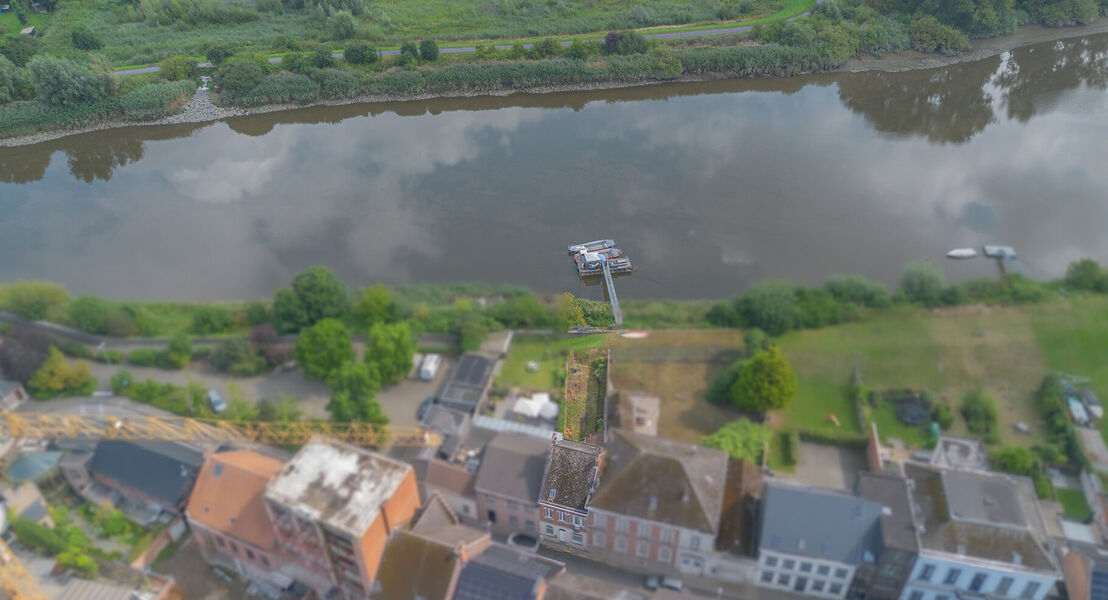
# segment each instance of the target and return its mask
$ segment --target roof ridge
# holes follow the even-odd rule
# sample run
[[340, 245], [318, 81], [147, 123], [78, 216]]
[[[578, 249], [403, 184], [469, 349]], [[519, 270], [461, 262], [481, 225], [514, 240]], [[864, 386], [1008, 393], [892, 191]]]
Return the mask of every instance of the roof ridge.
[[445, 499], [438, 490], [433, 490], [430, 495], [430, 500], [438, 502], [451, 521], [453, 526], [460, 523], [460, 520], [455, 511], [449, 505]]

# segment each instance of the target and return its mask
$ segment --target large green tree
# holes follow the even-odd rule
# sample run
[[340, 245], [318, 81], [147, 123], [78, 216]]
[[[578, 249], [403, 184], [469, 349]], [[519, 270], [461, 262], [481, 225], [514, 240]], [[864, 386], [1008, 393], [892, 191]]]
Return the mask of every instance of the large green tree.
[[1108, 273], [1096, 260], [1085, 258], [1074, 262], [1069, 265], [1065, 274], [1064, 281], [1067, 286], [1080, 290], [1103, 292], [1108, 292]]
[[797, 385], [796, 377], [785, 355], [777, 346], [773, 345], [755, 354], [743, 367], [731, 390], [732, 400], [740, 410], [758, 412], [782, 408], [789, 402], [795, 393]]
[[798, 316], [796, 286], [792, 283], [781, 281], [768, 281], [751, 286], [736, 303], [736, 311], [741, 321], [745, 326], [759, 328], [772, 336], [779, 335], [798, 327]]
[[768, 426], [754, 423], [744, 418], [729, 423], [712, 434], [702, 438], [701, 445], [725, 451], [735, 460], [745, 459], [758, 463], [763, 451], [772, 438], [772, 431]]
[[293, 351], [293, 356], [307, 375], [321, 379], [326, 379], [343, 364], [354, 360], [354, 352], [349, 331], [343, 323], [335, 319], [324, 319], [301, 332]]
[[363, 362], [347, 362], [334, 371], [328, 381], [332, 391], [331, 400], [327, 406], [332, 421], [343, 422], [365, 422], [381, 424], [388, 424], [388, 418], [374, 398], [380, 389], [380, 378], [374, 367]]
[[352, 308], [352, 312], [357, 322], [357, 326], [367, 330], [376, 324], [389, 322], [392, 318], [395, 306], [391, 293], [382, 284], [375, 284], [364, 289]]
[[945, 279], [941, 271], [934, 263], [926, 261], [917, 261], [906, 266], [900, 282], [900, 289], [909, 300], [920, 303], [926, 306], [932, 306], [938, 303], [940, 296], [945, 285]]
[[106, 334], [106, 324], [111, 311], [109, 304], [98, 297], [85, 295], [73, 300], [69, 306], [69, 320], [72, 327], [95, 334]]
[[294, 278], [290, 289], [279, 290], [275, 296], [274, 309], [276, 324], [279, 331], [286, 332], [295, 332], [326, 318], [338, 319], [345, 316], [349, 305], [347, 289], [331, 270], [321, 266], [313, 266], [298, 274]]
[[50, 106], [70, 108], [104, 99], [112, 95], [115, 85], [114, 80], [109, 73], [95, 73], [87, 67], [66, 59], [41, 54], [33, 57], [27, 67], [36, 90], [38, 100]]
[[411, 371], [413, 364], [413, 357], [416, 347], [412, 333], [407, 323], [385, 324], [377, 323], [370, 329], [369, 338], [365, 350], [365, 361], [370, 364], [375, 365], [383, 383], [394, 383], [403, 379], [406, 374]]

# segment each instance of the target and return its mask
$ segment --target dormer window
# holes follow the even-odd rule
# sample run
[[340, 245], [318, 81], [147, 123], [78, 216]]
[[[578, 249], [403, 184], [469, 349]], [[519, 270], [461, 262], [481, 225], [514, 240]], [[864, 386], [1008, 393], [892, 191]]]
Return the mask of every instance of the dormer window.
[[556, 490], [555, 488], [551, 488], [548, 493], [548, 499], [553, 500], [555, 499], [556, 495]]

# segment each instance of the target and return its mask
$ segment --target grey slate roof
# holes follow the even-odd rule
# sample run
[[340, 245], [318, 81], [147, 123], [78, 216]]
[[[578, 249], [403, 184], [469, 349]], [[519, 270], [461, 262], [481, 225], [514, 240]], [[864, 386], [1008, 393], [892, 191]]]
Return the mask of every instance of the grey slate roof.
[[550, 448], [550, 442], [517, 433], [503, 432], [496, 435], [486, 447], [477, 475], [476, 488], [479, 492], [487, 492], [533, 504], [538, 501], [543, 481], [543, 476]]
[[590, 506], [629, 516], [716, 534], [719, 528], [728, 468], [728, 455], [721, 451], [626, 431], [614, 431], [605, 448], [605, 461], [598, 490], [591, 501]]
[[588, 504], [596, 475], [597, 465], [601, 450], [599, 447], [568, 440], [558, 440], [552, 448], [538, 501], [583, 512]]
[[491, 545], [488, 549], [467, 563], [461, 570], [453, 600], [534, 600], [537, 596], [537, 590], [544, 580], [561, 572], [564, 567], [559, 563], [534, 554], [525, 554], [504, 546]]
[[0, 379], [0, 398], [1, 398], [13, 392], [13, 391], [21, 386], [20, 382], [15, 381], [7, 380]]
[[203, 461], [203, 456], [200, 452], [179, 444], [163, 442], [137, 442], [108, 440], [99, 443], [89, 464], [89, 472], [107, 477], [123, 485], [152, 497], [168, 508], [179, 507], [188, 495]]
[[916, 552], [918, 545], [906, 480], [897, 475], [863, 472], [859, 474], [858, 495], [864, 499], [878, 504], [886, 509], [880, 518], [883, 547]]
[[836, 491], [767, 482], [762, 502], [760, 532], [758, 546], [760, 551], [771, 551], [860, 565], [867, 560], [875, 560], [881, 550], [880, 518], [883, 507], [870, 501]]
[[474, 354], [463, 355], [439, 397], [440, 403], [455, 409], [472, 411], [478, 403], [492, 376], [493, 361], [485, 357]]
[[1058, 573], [1058, 568], [1052, 556], [1045, 548], [1047, 534], [1034, 490], [1029, 479], [1004, 474], [945, 470], [927, 465], [906, 463], [903, 468], [907, 478], [911, 480], [911, 499], [917, 524], [921, 529], [920, 540], [921, 548], [951, 554], [960, 554], [1003, 563], [1009, 568], [1019, 568]]
[[6, 474], [8, 480], [14, 484], [37, 480], [56, 466], [61, 458], [62, 453], [57, 451], [44, 451], [40, 452], [23, 452], [8, 466]]

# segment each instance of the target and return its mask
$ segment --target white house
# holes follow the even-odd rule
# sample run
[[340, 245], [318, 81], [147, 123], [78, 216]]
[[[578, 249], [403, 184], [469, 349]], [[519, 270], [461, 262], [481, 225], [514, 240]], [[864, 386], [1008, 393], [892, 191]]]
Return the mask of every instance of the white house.
[[1062, 576], [1045, 532], [1045, 523], [1031, 482], [1026, 478], [994, 473], [963, 471], [909, 463], [902, 468], [908, 481], [920, 543], [919, 555], [899, 600], [955, 600], [966, 597], [1023, 600], [1042, 600]]

